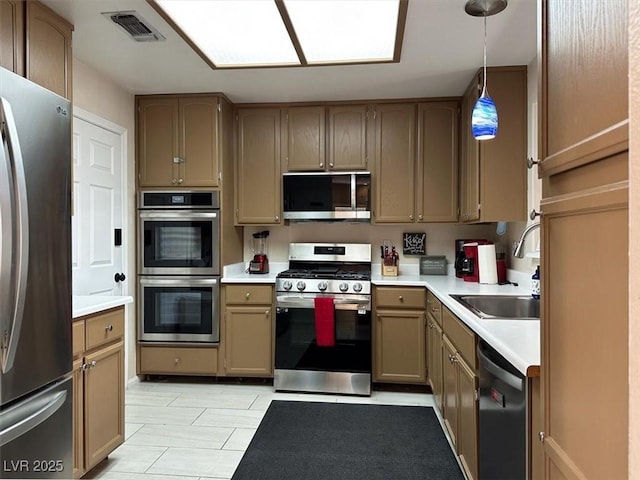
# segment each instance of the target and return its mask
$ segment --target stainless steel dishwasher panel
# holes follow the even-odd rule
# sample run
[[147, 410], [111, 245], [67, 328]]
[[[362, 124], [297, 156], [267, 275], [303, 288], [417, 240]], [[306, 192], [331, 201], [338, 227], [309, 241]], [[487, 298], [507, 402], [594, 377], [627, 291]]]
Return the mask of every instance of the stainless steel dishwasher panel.
[[480, 340], [477, 351], [479, 368], [479, 480], [525, 480], [527, 476], [527, 443], [526, 439], [527, 411], [526, 378], [496, 351], [484, 342]]

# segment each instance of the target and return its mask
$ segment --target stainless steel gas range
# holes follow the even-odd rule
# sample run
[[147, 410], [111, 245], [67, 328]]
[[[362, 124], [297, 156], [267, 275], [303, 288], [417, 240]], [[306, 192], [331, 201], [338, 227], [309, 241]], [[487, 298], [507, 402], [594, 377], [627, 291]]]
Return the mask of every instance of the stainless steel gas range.
[[371, 389], [372, 336], [371, 307], [371, 244], [292, 243], [289, 247], [289, 269], [279, 274], [276, 280], [276, 343], [274, 385], [276, 391], [294, 391], [370, 395]]

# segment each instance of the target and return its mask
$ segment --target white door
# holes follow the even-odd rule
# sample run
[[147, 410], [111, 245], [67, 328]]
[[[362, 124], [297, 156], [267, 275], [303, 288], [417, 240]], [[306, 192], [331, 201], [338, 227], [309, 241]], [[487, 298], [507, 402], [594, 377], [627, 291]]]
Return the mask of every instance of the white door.
[[73, 294], [78, 295], [123, 295], [123, 260], [124, 254], [121, 241], [119, 246], [118, 237], [123, 240], [123, 182], [122, 175], [123, 163], [122, 140], [121, 135], [74, 115], [73, 123], [74, 199], [74, 215], [72, 219], [72, 254]]

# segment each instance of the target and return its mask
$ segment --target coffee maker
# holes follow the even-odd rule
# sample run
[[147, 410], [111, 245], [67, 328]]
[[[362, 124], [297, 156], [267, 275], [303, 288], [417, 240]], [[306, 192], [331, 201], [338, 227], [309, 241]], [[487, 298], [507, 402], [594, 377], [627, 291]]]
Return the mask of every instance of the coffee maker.
[[478, 248], [478, 245], [485, 245], [493, 243], [485, 240], [476, 240], [467, 242], [463, 245], [464, 257], [465, 257], [462, 261], [462, 266], [463, 280], [467, 282], [479, 282]]
[[469, 273], [469, 262], [465, 262], [465, 252], [464, 245], [468, 243], [474, 243], [483, 244], [487, 243], [486, 240], [480, 239], [455, 239], [455, 260], [454, 264], [455, 270], [455, 274], [457, 278], [464, 278], [466, 273]]
[[269, 272], [269, 263], [267, 253], [269, 230], [254, 233], [253, 235], [252, 248], [254, 255], [253, 259], [249, 262], [249, 274], [265, 274]]

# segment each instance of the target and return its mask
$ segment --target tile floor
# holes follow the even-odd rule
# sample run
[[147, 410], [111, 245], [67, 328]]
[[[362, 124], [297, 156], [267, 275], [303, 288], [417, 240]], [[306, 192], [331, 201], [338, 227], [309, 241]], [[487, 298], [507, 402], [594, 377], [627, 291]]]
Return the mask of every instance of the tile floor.
[[425, 393], [413, 393], [376, 391], [369, 397], [358, 397], [312, 394], [274, 393], [272, 385], [225, 383], [223, 384], [157, 381], [135, 383], [126, 390], [125, 429], [126, 442], [83, 478], [94, 479], [129, 480], [181, 480], [230, 479], [242, 457], [271, 401], [282, 400], [432, 406], [432, 396]]

